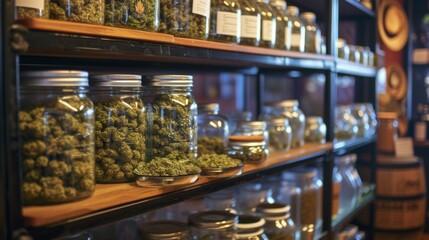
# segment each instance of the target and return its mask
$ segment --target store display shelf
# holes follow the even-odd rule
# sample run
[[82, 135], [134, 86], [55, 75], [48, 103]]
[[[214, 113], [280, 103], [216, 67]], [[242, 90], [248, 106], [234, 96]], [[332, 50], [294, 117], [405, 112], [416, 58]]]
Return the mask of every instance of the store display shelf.
[[35, 239], [48, 239], [81, 231], [86, 228], [98, 226], [136, 215], [143, 212], [201, 196], [211, 192], [223, 189], [270, 174], [300, 165], [317, 161], [319, 157], [326, 155], [332, 148], [332, 143], [325, 144], [307, 144], [300, 148], [294, 149], [284, 152], [272, 153], [267, 160], [257, 165], [246, 164], [243, 171], [242, 175], [227, 178], [217, 179], [202, 177], [194, 184], [172, 188], [145, 188], [137, 186], [135, 183], [113, 184], [97, 184], [94, 194], [90, 197], [81, 201], [49, 206], [29, 206], [23, 207], [23, 212], [24, 224]]
[[375, 136], [368, 136], [370, 137], [358, 138], [360, 139], [355, 139], [344, 141], [339, 141], [334, 143], [333, 148], [334, 153], [338, 154], [336, 155], [341, 155], [348, 152], [352, 151], [356, 149], [367, 145], [371, 143], [375, 142], [376, 138]]
[[351, 220], [355, 218], [363, 209], [375, 201], [375, 185], [373, 184], [369, 184], [364, 186], [364, 188], [366, 191], [361, 200], [356, 204], [354, 208], [351, 209], [347, 212], [340, 215], [332, 221], [332, 232], [334, 232], [338, 231], [342, 229], [348, 224], [349, 224]]
[[353, 63], [352, 62], [341, 59], [337, 59], [336, 62], [336, 71], [341, 74], [345, 74], [358, 76], [363, 77], [375, 77], [377, 72], [376, 68], [367, 66], [361, 64]]
[[375, 18], [376, 14], [373, 10], [366, 7], [361, 3], [357, 0], [341, 0], [339, 1], [340, 5], [339, 10], [340, 17], [368, 17]]
[[156, 62], [172, 62], [186, 64], [246, 67], [284, 67], [310, 69], [332, 69], [334, 65], [333, 57], [329, 56], [271, 49], [216, 42], [175, 37], [167, 34], [155, 33], [129, 29], [69, 22], [43, 19], [27, 19], [16, 22], [29, 29], [26, 39], [29, 44], [28, 51], [22, 55], [27, 56], [75, 57], [95, 59], [105, 58], [123, 60]]

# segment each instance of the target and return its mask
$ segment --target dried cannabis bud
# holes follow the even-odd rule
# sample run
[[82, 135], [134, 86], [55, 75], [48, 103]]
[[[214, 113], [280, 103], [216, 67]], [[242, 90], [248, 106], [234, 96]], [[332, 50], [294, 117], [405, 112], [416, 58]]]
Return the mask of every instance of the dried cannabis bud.
[[89, 99], [76, 96], [64, 96], [51, 101], [43, 107], [31, 106], [24, 106], [19, 113], [19, 123], [23, 172], [23, 183], [22, 188], [25, 204], [42, 204], [66, 202], [90, 196], [94, 190], [95, 185], [94, 168], [93, 104]]
[[222, 138], [218, 137], [211, 137], [205, 136], [203, 137], [199, 137], [197, 142], [198, 148], [198, 155], [200, 156], [204, 154], [214, 154], [212, 153], [220, 154], [224, 153], [224, 142]]
[[264, 161], [267, 157], [268, 156], [267, 152], [265, 148], [261, 146], [241, 146], [239, 150], [235, 149], [229, 149], [227, 150], [227, 154], [232, 158], [238, 159], [244, 162], [253, 163], [258, 163]]
[[150, 176], [181, 176], [195, 174], [199, 174], [201, 171], [201, 169], [193, 164], [191, 161], [183, 159], [177, 160], [173, 160], [166, 158], [154, 158], [148, 163], [143, 163], [138, 166], [134, 171], [137, 175]]
[[223, 168], [234, 167], [242, 165], [241, 161], [237, 159], [234, 159], [225, 154], [205, 154], [199, 157], [198, 157], [196, 161], [194, 161], [196, 165], [200, 167], [201, 168]]
[[119, 27], [123, 27], [151, 31], [156, 31], [158, 27], [159, 15], [159, 2], [156, 0], [105, 0], [105, 25]]
[[261, 37], [259, 45], [260, 47], [273, 48], [275, 48], [274, 47], [276, 43], [276, 19], [273, 13], [273, 9], [263, 0], [256, 0], [256, 2], [261, 14]]
[[17, 10], [18, 18], [44, 18], [48, 19], [49, 17], [49, 6], [50, 0], [44, 0], [44, 9], [38, 9], [26, 7], [17, 7]]
[[240, 1], [241, 13], [241, 29], [240, 44], [244, 45], [255, 46], [259, 45], [260, 38], [261, 24], [260, 26], [261, 20], [261, 14], [254, 1], [242, 0]]
[[66, 1], [62, 0], [50, 0], [50, 18], [53, 19], [84, 23], [97, 24], [103, 25], [104, 23], [105, 0], [70, 0]]
[[146, 130], [146, 121], [143, 102], [137, 96], [122, 96], [112, 98], [107, 101], [100, 101], [94, 100], [95, 106], [95, 136], [96, 158], [95, 172], [97, 182], [120, 182], [132, 180], [134, 178], [133, 169], [135, 168], [145, 160], [146, 148], [145, 138]]

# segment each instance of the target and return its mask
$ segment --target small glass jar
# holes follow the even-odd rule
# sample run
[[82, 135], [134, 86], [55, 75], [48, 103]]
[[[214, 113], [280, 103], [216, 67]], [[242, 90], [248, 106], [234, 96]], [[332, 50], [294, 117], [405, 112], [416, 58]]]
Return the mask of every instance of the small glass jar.
[[360, 63], [360, 59], [361, 57], [360, 53], [358, 49], [355, 45], [349, 45], [350, 52], [349, 57], [349, 61], [352, 62], [356, 63]]
[[261, 47], [270, 48], [274, 48], [276, 43], [276, 21], [277, 21], [273, 10], [269, 4], [268, 0], [255, 0], [258, 8], [261, 14], [261, 36], [259, 46]]
[[331, 208], [332, 206], [331, 215], [332, 219], [335, 219], [338, 215], [340, 211], [340, 200], [341, 186], [343, 178], [339, 171], [337, 166], [334, 166], [333, 168], [332, 181], [332, 197]]
[[375, 134], [377, 126], [377, 117], [374, 109], [372, 103], [360, 103], [363, 104], [365, 107], [365, 113], [368, 115], [369, 131], [368, 135], [371, 136]]
[[370, 129], [369, 120], [369, 116], [367, 115], [366, 108], [364, 104], [354, 104], [353, 107], [352, 114], [356, 120], [358, 130], [356, 136], [359, 138], [369, 136]]
[[349, 60], [350, 53], [350, 49], [348, 45], [347, 44], [346, 40], [342, 38], [339, 38], [337, 41], [337, 45], [338, 51], [337, 49], [338, 58]]
[[18, 117], [20, 145], [19, 151], [22, 164], [22, 192], [24, 205], [33, 205], [53, 204], [74, 201], [91, 196], [95, 188], [94, 165], [94, 109], [92, 101], [86, 95], [86, 89], [88, 85], [88, 73], [82, 71], [52, 70], [50, 71], [30, 71], [21, 73], [20, 106]]
[[256, 216], [248, 215], [241, 215], [238, 217], [237, 232], [237, 240], [268, 240], [268, 237], [265, 235], [263, 227], [265, 223], [264, 219]]
[[232, 135], [237, 136], [261, 136], [264, 138], [265, 142], [269, 142], [269, 134], [267, 129], [267, 125], [266, 121], [248, 121], [246, 122], [239, 122], [237, 127], [235, 131], [234, 131]]
[[346, 105], [342, 105], [344, 106], [337, 106], [335, 110], [335, 130], [334, 128], [335, 136], [335, 140], [338, 141], [344, 141], [348, 140], [353, 139], [356, 137], [358, 130], [356, 119], [352, 115], [350, 106]]
[[241, 18], [241, 22], [240, 43], [241, 45], [258, 46], [260, 42], [261, 32], [261, 14], [254, 0], [240, 0]]
[[[158, 31], [171, 34], [175, 36], [197, 39], [207, 39], [208, 35], [209, 27], [210, 5], [210, 0], [193, 1], [191, 0], [180, 0], [176, 1], [160, 0], [160, 22]], [[156, 1], [158, 0], [151, 0]]]
[[159, 26], [159, 0], [105, 0], [105, 19], [104, 24], [108, 26], [121, 27], [141, 30], [150, 31], [156, 31]]
[[266, 120], [273, 118], [282, 117], [286, 117], [288, 120], [292, 130], [292, 137], [291, 148], [295, 148], [303, 146], [304, 142], [305, 122], [305, 116], [303, 112], [299, 108], [299, 104], [297, 100], [283, 100], [285, 101], [267, 103], [266, 106], [263, 107], [261, 116], [260, 117], [261, 119]]
[[269, 142], [268, 147], [270, 151], [287, 151], [290, 149], [292, 137], [292, 132], [288, 119], [282, 118], [272, 118], [274, 119], [267, 120], [267, 126], [269, 138]]
[[327, 131], [326, 126], [323, 121], [322, 117], [315, 116], [311, 116], [306, 118], [306, 124], [305, 135], [305, 142], [312, 143], [316, 143], [325, 144], [326, 142], [326, 137]]
[[377, 115], [378, 119], [377, 132], [377, 151], [385, 153], [395, 153], [395, 142], [398, 137], [398, 128], [397, 113], [393, 112], [379, 112]]
[[270, 240], [271, 239], [294, 240], [296, 232], [296, 227], [293, 221], [292, 221], [290, 212], [291, 206], [280, 203], [262, 203], [257, 206], [256, 210], [259, 216], [265, 219], [264, 231]]
[[360, 57], [359, 63], [364, 65], [368, 65], [368, 53], [365, 48], [366, 47], [360, 46], [356, 46], [358, 53], [359, 51]]
[[238, 222], [238, 217], [230, 212], [224, 211], [205, 211], [192, 214], [188, 217], [188, 224], [190, 225], [192, 240], [208, 239], [219, 240], [236, 240], [236, 225]]
[[[105, 0], [95, 0], [87, 1], [71, 0], [67, 1], [57, 0], [50, 0], [50, 9], [49, 18], [59, 20], [92, 24], [103, 25], [105, 20]], [[144, 4], [140, 4], [144, 12]]]
[[227, 119], [228, 119], [229, 131], [231, 133], [235, 132], [236, 129], [239, 121], [244, 121], [242, 122], [251, 121], [253, 116], [252, 112], [248, 111], [234, 111], [229, 113], [228, 112]]
[[286, 8], [287, 6], [286, 1], [282, 0], [270, 0], [270, 6], [272, 7], [275, 17], [277, 21], [276, 26], [277, 30], [276, 31], [276, 39], [275, 48], [283, 50], [290, 50], [291, 44], [292, 22], [290, 17], [286, 12]]
[[241, 13], [240, 6], [237, 0], [212, 0], [211, 3], [210, 14], [209, 39], [216, 41], [232, 43], [240, 43], [240, 31], [241, 33], [240, 25]]
[[133, 170], [141, 163], [145, 161], [146, 151], [146, 130], [147, 126], [146, 113], [146, 109], [141, 96], [141, 75], [113, 74], [106, 74], [104, 75], [92, 75], [90, 78], [90, 96], [94, 103], [95, 109], [95, 175], [97, 183], [104, 183], [125, 182], [134, 180], [134, 175]]
[[304, 24], [300, 18], [299, 17], [299, 11], [298, 7], [294, 6], [288, 6], [286, 10], [287, 14], [289, 15], [292, 22], [291, 37], [291, 45], [290, 49], [291, 51], [304, 52], [305, 50], [305, 37], [306, 33]]
[[255, 164], [261, 163], [267, 159], [269, 151], [266, 145], [266, 142], [262, 136], [229, 136], [228, 147], [226, 152], [230, 157], [234, 158], [239, 159], [246, 163]]
[[189, 227], [184, 223], [177, 221], [171, 221], [165, 220], [167, 221], [156, 221], [152, 222], [144, 223], [141, 228], [141, 234], [142, 240], [191, 240], [189, 233]]
[[305, 26], [306, 31], [305, 36], [305, 52], [319, 54], [321, 54], [321, 32], [319, 27], [316, 23], [316, 16], [314, 13], [310, 12], [305, 12], [300, 14], [300, 16]]
[[229, 134], [229, 129], [227, 119], [219, 113], [219, 104], [215, 103], [210, 104], [198, 105], [198, 142], [198, 155], [207, 154], [223, 154], [226, 146]]
[[48, 19], [49, 17], [49, 8], [50, 0], [45, 0], [43, 1], [15, 1], [15, 4], [18, 18], [43, 18]]
[[148, 160], [156, 157], [167, 158], [175, 160], [194, 159], [197, 155], [197, 105], [192, 95], [193, 79], [192, 75], [156, 75], [154, 76], [148, 76], [143, 84], [148, 87], [145, 95], [150, 98], [147, 102], [151, 103], [152, 119], [149, 123], [151, 136], [150, 142], [153, 146], [149, 150], [149, 155]]
[[340, 190], [341, 188], [340, 195], [340, 209], [339, 214], [342, 215], [346, 214], [353, 209], [357, 202], [357, 194], [358, 188], [357, 183], [354, 179], [352, 171], [353, 166], [352, 165], [352, 158], [349, 154], [335, 159], [335, 165], [338, 169], [338, 171], [342, 178], [341, 185]]
[[372, 67], [376, 66], [374, 64], [374, 54], [369, 47], [365, 47], [365, 51], [367, 52], [368, 56], [368, 61], [367, 65], [371, 67]]

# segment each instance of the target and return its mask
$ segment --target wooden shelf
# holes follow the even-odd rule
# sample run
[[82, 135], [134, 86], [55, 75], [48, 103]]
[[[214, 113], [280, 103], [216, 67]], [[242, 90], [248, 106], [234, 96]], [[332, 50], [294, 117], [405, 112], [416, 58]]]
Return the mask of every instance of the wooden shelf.
[[375, 77], [377, 72], [375, 67], [372, 67], [361, 64], [354, 63], [343, 59], [337, 59], [336, 62], [336, 70], [338, 73], [364, 77]]
[[[109, 210], [116, 211], [116, 216], [119, 213], [122, 219], [126, 217], [124, 209], [128, 208], [132, 209], [130, 216], [138, 214], [135, 209], [140, 209], [141, 213], [146, 208], [156, 206], [161, 207], [163, 203], [167, 205], [183, 199], [178, 199], [177, 194], [185, 194], [188, 199], [204, 195], [209, 192], [213, 191], [216, 186], [220, 189], [235, 185], [246, 179], [254, 179], [274, 171], [280, 171], [286, 168], [297, 166], [307, 160], [322, 156], [332, 149], [332, 143], [325, 144], [305, 144], [302, 148], [293, 149], [289, 151], [270, 154], [269, 158], [263, 163], [256, 165], [252, 165], [246, 164], [242, 175], [228, 178], [218, 179], [213, 179], [205, 177], [201, 177], [196, 183], [189, 186], [185, 186], [173, 188], [146, 188], [137, 186], [135, 183], [117, 184], [97, 184], [95, 192], [91, 197], [81, 201], [49, 206], [29, 206], [23, 207], [23, 215], [25, 227], [34, 228], [47, 227], [39, 232], [45, 234], [49, 232], [49, 228], [58, 228], [73, 222], [80, 222], [81, 225], [91, 222], [93, 224], [102, 224], [96, 219], [104, 219], [101, 221], [106, 221]], [[88, 227], [94, 227], [94, 225], [88, 225]], [[113, 218], [107, 221], [113, 221]]]
[[370, 136], [368, 137], [367, 137], [355, 139], [344, 141], [339, 141], [335, 142], [333, 146], [333, 150], [336, 154], [341, 155], [347, 153], [356, 149], [367, 145], [376, 141], [376, 136]]

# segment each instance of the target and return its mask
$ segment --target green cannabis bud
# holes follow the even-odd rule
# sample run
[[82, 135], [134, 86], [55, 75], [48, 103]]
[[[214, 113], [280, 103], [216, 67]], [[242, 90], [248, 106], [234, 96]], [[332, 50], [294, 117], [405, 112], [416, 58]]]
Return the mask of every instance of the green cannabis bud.
[[225, 168], [234, 167], [242, 165], [242, 162], [238, 159], [234, 159], [225, 154], [205, 154], [197, 158], [194, 162], [198, 167], [203, 168]]
[[105, 25], [118, 27], [122, 27], [143, 30], [152, 31], [156, 31], [158, 26], [159, 12], [159, 4], [158, 0], [105, 0]]
[[50, 0], [44, 0], [44, 8], [42, 9], [38, 9], [26, 7], [17, 7], [17, 10], [18, 18], [43, 18], [48, 19], [49, 17], [49, 6]]
[[199, 174], [202, 170], [190, 161], [185, 159], [179, 159], [173, 160], [166, 158], [154, 158], [148, 163], [143, 163], [138, 166], [134, 171], [137, 175], [150, 176], [181, 176], [195, 174]]
[[105, 0], [51, 0], [49, 9], [50, 11], [49, 15], [51, 19], [63, 20], [68, 21], [86, 23], [103, 25], [104, 23]]
[[211, 137], [205, 136], [203, 137], [199, 137], [197, 142], [198, 150], [198, 155], [200, 156], [206, 154], [214, 154], [212, 153], [220, 154], [224, 153], [224, 142], [222, 138], [218, 137]]

